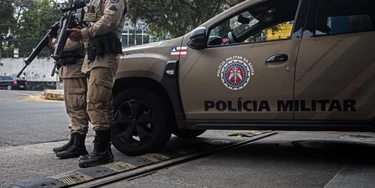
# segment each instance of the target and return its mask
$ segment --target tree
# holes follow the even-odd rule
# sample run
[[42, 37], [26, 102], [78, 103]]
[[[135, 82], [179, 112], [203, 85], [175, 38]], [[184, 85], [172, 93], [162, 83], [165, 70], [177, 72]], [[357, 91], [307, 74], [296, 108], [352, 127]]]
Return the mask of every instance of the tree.
[[10, 0], [2, 0], [0, 4], [0, 57], [5, 55], [4, 52], [4, 46], [9, 52], [9, 48], [10, 44], [8, 44], [9, 35], [12, 29], [13, 26], [14, 28], [15, 20], [13, 16], [12, 16], [15, 9], [14, 8]]
[[177, 37], [182, 35], [194, 28], [226, 9], [245, 0], [129, 0], [129, 16], [134, 24], [138, 18], [146, 22], [150, 30], [150, 34], [159, 37], [168, 35], [172, 37]]
[[[14, 47], [19, 48], [20, 56], [28, 56], [40, 41], [44, 37], [48, 30], [62, 15], [60, 10], [62, 7], [64, 5], [53, 0], [16, 0], [15, 3], [17, 10], [14, 15], [17, 21], [17, 27], [12, 34], [14, 38]], [[49, 55], [47, 49], [39, 55], [44, 56]]]

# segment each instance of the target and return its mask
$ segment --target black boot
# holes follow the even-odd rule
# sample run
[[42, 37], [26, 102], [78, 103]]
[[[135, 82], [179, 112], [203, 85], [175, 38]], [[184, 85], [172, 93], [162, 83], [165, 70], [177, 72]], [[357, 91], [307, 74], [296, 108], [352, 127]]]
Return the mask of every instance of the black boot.
[[71, 133], [71, 136], [69, 142], [64, 145], [60, 147], [53, 148], [53, 151], [56, 153], [66, 150], [71, 146], [73, 145], [74, 140], [75, 136], [79, 133]]
[[96, 166], [99, 165], [113, 162], [114, 158], [114, 157], [111, 151], [110, 136], [110, 131], [97, 131], [96, 134], [94, 141], [94, 147], [93, 152], [88, 155], [81, 156], [79, 159], [79, 167], [83, 168], [88, 167]]
[[80, 135], [82, 134], [76, 134], [74, 138], [74, 141], [72, 145], [67, 149], [63, 151], [56, 153], [56, 156], [63, 159], [69, 158], [73, 158], [78, 157], [82, 155], [87, 155], [88, 153], [85, 146], [85, 142], [86, 134]]

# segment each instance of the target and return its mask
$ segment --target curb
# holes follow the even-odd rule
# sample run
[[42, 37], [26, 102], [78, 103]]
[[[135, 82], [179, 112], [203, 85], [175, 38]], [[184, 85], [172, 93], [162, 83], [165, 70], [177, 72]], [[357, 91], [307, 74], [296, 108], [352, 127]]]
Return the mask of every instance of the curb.
[[42, 98], [43, 98], [47, 100], [58, 100], [63, 101], [64, 99], [64, 90], [45, 90], [42, 96]]

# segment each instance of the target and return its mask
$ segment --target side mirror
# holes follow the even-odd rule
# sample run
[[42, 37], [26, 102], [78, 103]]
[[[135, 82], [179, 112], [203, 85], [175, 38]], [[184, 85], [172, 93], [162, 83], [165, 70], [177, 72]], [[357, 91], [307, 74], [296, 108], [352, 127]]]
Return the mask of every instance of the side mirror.
[[188, 43], [188, 46], [193, 49], [204, 49], [206, 47], [207, 43], [206, 32], [206, 28], [204, 27], [200, 27], [193, 30], [191, 35], [190, 40]]

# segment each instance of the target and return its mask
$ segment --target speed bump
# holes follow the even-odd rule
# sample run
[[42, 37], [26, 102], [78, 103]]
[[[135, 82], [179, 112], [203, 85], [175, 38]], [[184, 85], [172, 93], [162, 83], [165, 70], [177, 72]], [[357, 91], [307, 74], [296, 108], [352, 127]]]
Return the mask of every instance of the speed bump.
[[[184, 143], [181, 145], [176, 145], [166, 150], [156, 153], [150, 153], [132, 157], [127, 155], [125, 159], [107, 164], [86, 168], [82, 168], [72, 171], [39, 179], [33, 179], [26, 181], [18, 182], [10, 186], [13, 187], [22, 188], [39, 187], [49, 187], [47, 188], [64, 187], [77, 185], [119, 174], [129, 172], [147, 166], [164, 162], [176, 160], [178, 158], [182, 158], [187, 155], [196, 154], [203, 152], [207, 152], [216, 151], [216, 150], [240, 143], [242, 141], [236, 140], [211, 140], [213, 139], [202, 142]], [[264, 131], [262, 135], [267, 135], [268, 132]], [[257, 133], [261, 135], [261, 132]]]
[[230, 134], [227, 136], [244, 137], [251, 137], [263, 134], [270, 132], [271, 131], [262, 131], [251, 130], [247, 131], [241, 132]]
[[129, 163], [123, 162], [113, 162], [115, 163], [112, 163], [108, 164], [102, 166], [110, 169], [116, 172], [124, 172], [128, 170], [136, 168], [137, 167]]
[[148, 154], [142, 155], [139, 157], [147, 159], [156, 163], [157, 162], [158, 162], [170, 159], [170, 157], [160, 154], [155, 153], [152, 153]]
[[69, 172], [70, 173], [65, 173], [54, 176], [49, 177], [49, 178], [57, 180], [67, 185], [74, 185], [80, 182], [84, 182], [87, 181], [94, 179], [94, 178], [88, 175], [83, 173]]

